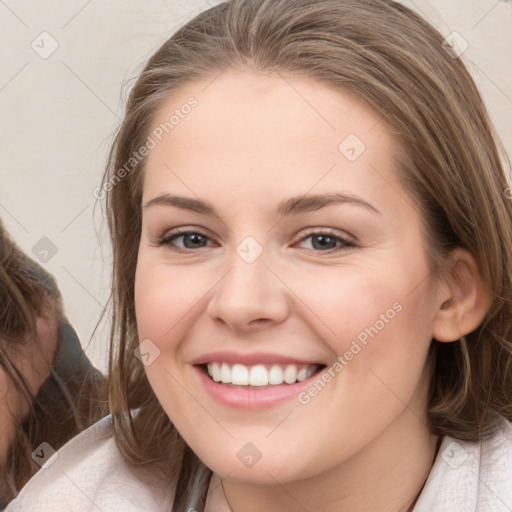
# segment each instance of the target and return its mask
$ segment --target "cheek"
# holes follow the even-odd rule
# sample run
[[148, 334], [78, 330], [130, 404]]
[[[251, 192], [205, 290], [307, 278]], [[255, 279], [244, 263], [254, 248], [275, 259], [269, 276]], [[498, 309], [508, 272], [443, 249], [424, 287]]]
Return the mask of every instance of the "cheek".
[[[301, 421], [307, 423], [313, 418], [324, 418], [325, 429], [318, 427], [319, 421], [314, 422], [318, 437], [333, 438], [340, 448], [325, 455], [333, 464], [342, 452], [348, 457], [354, 448], [373, 438], [400, 415], [407, 403], [419, 417], [423, 417], [423, 383], [427, 381], [424, 365], [431, 338], [432, 302], [429, 287], [421, 285], [411, 293], [410, 281], [395, 275], [389, 268], [387, 273], [378, 272], [353, 274], [350, 278], [339, 279], [343, 286], [335, 287], [317, 279], [315, 288], [309, 282], [308, 306], [322, 317], [315, 320], [317, 331], [335, 355], [330, 366], [331, 373], [324, 382], [315, 382], [298, 398], [303, 407]], [[322, 442], [312, 442], [311, 453], [322, 450]], [[335, 424], [338, 433], [333, 433], [329, 425]], [[350, 445], [346, 444], [345, 439], [351, 439]], [[307, 290], [305, 282], [302, 294]]]
[[193, 272], [174, 268], [160, 264], [146, 264], [143, 257], [137, 268], [135, 279], [135, 305], [139, 339], [149, 338], [162, 349], [167, 348], [161, 344], [171, 343], [188, 319], [194, 314], [194, 310], [199, 304], [207, 289], [203, 279]]
[[188, 412], [191, 402], [186, 400], [187, 396], [180, 384], [182, 380], [180, 352], [180, 341], [185, 338], [194, 315], [194, 308], [206, 291], [201, 288], [199, 281], [192, 272], [184, 271], [159, 263], [152, 263], [143, 252], [138, 263], [135, 279], [135, 308], [138, 334], [139, 340], [150, 340], [156, 347], [150, 344], [148, 351], [153, 359], [144, 368], [148, 381], [167, 414], [174, 419], [176, 416], [190, 418], [197, 416], [197, 411]]
[[305, 271], [301, 278], [295, 280], [294, 291], [304, 303], [303, 316], [308, 315], [310, 325], [315, 325], [315, 331], [329, 347], [333, 353], [333, 364], [337, 359], [343, 368], [337, 365], [337, 375], [342, 369], [348, 386], [358, 388], [359, 392], [372, 380], [373, 372], [396, 389], [412, 388], [421, 375], [427, 351], [432, 338], [433, 306], [433, 295], [428, 283], [421, 283], [424, 269], [417, 263], [403, 261], [401, 265], [387, 263], [383, 260], [382, 267], [358, 264], [342, 269], [333, 277], [333, 268], [309, 274]]
[[[304, 312], [317, 326], [316, 330], [338, 354], [350, 347], [350, 340], [358, 338], [364, 342], [366, 329], [377, 323], [379, 331], [389, 324], [397, 315], [397, 311], [403, 301], [403, 295], [400, 289], [400, 284], [390, 276], [389, 269], [386, 273], [367, 264], [363, 263], [342, 268], [337, 271], [327, 267], [313, 272], [303, 272], [300, 277], [293, 279], [295, 294], [303, 305]], [[384, 325], [381, 316], [387, 321]]]

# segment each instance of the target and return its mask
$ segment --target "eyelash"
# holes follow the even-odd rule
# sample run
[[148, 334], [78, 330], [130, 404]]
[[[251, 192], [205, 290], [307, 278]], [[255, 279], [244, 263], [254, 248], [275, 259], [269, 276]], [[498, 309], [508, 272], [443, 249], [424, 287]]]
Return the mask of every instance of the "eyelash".
[[[297, 243], [303, 242], [309, 238], [321, 236], [326, 236], [333, 239], [344, 247], [324, 250], [308, 249], [309, 250], [320, 253], [328, 253], [328, 254], [341, 251], [345, 251], [356, 248], [356, 244], [334, 233], [328, 229], [324, 230], [312, 231], [302, 237]], [[187, 253], [196, 251], [205, 247], [196, 248], [196, 249], [177, 247], [171, 243], [175, 240], [186, 235], [191, 235], [196, 234], [208, 239], [211, 239], [204, 233], [197, 230], [190, 230], [184, 229], [184, 230], [165, 235], [157, 239], [155, 245], [160, 246], [167, 246], [176, 252]]]

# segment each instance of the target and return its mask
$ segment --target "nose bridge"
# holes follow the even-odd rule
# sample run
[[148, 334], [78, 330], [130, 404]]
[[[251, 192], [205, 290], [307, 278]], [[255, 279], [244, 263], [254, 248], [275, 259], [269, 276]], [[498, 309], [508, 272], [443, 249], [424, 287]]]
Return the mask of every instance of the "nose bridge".
[[279, 281], [267, 267], [270, 263], [268, 251], [252, 237], [246, 237], [235, 249], [230, 256], [229, 261], [230, 270], [216, 286], [211, 300], [208, 309], [211, 316], [221, 319], [226, 323], [239, 328], [250, 325], [255, 320], [271, 322], [282, 321], [286, 315], [287, 306], [285, 297]]
[[239, 305], [250, 304], [255, 305], [259, 297], [261, 298], [268, 291], [264, 289], [269, 286], [268, 279], [268, 257], [267, 253], [260, 244], [253, 239], [251, 240], [246, 239], [239, 244], [230, 256], [230, 270], [228, 274], [221, 284], [222, 291], [226, 298], [239, 301]]

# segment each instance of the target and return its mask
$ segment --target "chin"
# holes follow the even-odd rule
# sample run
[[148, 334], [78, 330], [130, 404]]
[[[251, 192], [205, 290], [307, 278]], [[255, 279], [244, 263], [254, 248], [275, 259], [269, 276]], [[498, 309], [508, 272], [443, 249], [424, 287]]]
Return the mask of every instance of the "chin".
[[[297, 452], [291, 453], [281, 452], [276, 448], [271, 456], [267, 456], [263, 453], [256, 451], [253, 446], [246, 445], [236, 451], [224, 450], [219, 453], [210, 453], [206, 456], [200, 456], [201, 460], [213, 471], [224, 478], [242, 483], [265, 485], [275, 485], [276, 479], [280, 484], [309, 478], [314, 476], [314, 465], [306, 463], [304, 459], [297, 461]], [[231, 452], [234, 456], [225, 456]]]

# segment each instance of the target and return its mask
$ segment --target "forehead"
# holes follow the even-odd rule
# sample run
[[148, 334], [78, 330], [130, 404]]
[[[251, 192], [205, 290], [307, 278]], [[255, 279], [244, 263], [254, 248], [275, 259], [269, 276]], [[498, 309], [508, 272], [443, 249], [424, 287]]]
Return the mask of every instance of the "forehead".
[[194, 188], [197, 193], [226, 188], [248, 189], [253, 195], [259, 190], [287, 190], [291, 193], [304, 193], [315, 186], [315, 192], [341, 184], [347, 187], [364, 185], [378, 194], [386, 180], [394, 180], [394, 166], [393, 151], [395, 143], [388, 127], [379, 115], [354, 96], [326, 85], [310, 77], [285, 74], [226, 71], [221, 74], [188, 84], [172, 94], [156, 113], [151, 127], [157, 144], [148, 156], [145, 167], [144, 196], [153, 195], [161, 191], [162, 186], [177, 187], [183, 191]]

